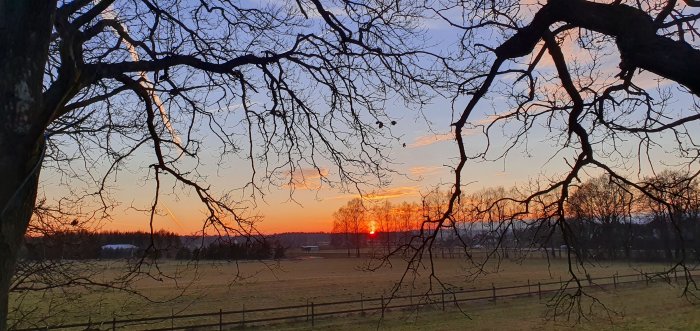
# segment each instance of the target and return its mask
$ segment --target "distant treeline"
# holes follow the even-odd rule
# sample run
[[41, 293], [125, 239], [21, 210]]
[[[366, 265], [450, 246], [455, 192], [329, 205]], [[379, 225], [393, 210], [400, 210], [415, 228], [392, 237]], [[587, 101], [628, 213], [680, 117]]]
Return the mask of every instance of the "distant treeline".
[[[578, 234], [569, 238], [569, 249], [585, 259], [604, 260], [665, 261], [675, 261], [684, 256], [692, 260], [700, 261], [700, 227], [700, 220], [694, 213], [685, 215], [677, 215], [673, 223], [663, 215], [649, 215], [636, 221], [598, 223], [584, 218], [573, 218], [567, 221], [571, 232]], [[526, 239], [532, 240], [543, 234], [537, 234], [536, 229], [531, 228], [513, 232], [508, 238], [510, 246], [517, 247], [517, 242]], [[553, 247], [561, 247], [565, 242], [560, 231], [556, 231], [550, 239], [538, 238], [540, 243], [549, 241]], [[683, 236], [676, 235], [676, 231], [681, 232]]]
[[257, 240], [247, 240], [243, 238], [221, 238], [205, 237], [211, 240], [201, 240], [203, 237], [182, 237], [172, 232], [162, 230], [152, 233], [140, 231], [134, 232], [121, 232], [117, 231], [101, 232], [92, 232], [84, 230], [77, 231], [61, 231], [39, 237], [26, 237], [24, 245], [20, 254], [21, 258], [32, 260], [45, 260], [68, 259], [75, 260], [90, 259], [135, 258], [146, 256], [150, 258], [230, 260], [243, 259], [267, 259], [284, 257], [285, 247], [277, 241], [272, 242], [263, 239]]
[[[333, 232], [330, 243], [332, 247], [345, 250], [347, 255], [360, 256], [360, 248], [369, 247], [381, 254], [404, 250], [409, 253], [424, 243], [447, 252], [474, 249], [502, 249], [506, 255], [513, 251], [528, 252], [548, 251], [554, 258], [558, 252], [572, 253], [581, 260], [700, 261], [700, 182], [693, 173], [662, 171], [635, 186], [608, 176], [590, 178], [575, 185], [564, 197], [558, 192], [539, 193], [536, 200], [528, 194], [529, 189], [496, 187], [463, 194], [453, 202], [451, 191], [434, 190], [423, 196], [420, 203], [350, 200], [333, 214]], [[448, 207], [452, 208], [448, 218], [443, 218]], [[436, 230], [436, 224], [441, 222], [442, 226]]]
[[[685, 256], [695, 261], [700, 261], [700, 219], [695, 216], [678, 217], [674, 226], [661, 215], [645, 215], [636, 219], [623, 222], [596, 223], [588, 219], [572, 218], [567, 220], [568, 230], [577, 235], [570, 237], [568, 243], [564, 240], [561, 231], [544, 232], [535, 227], [527, 226], [523, 223], [505, 227], [499, 222], [485, 222], [473, 223], [459, 229], [446, 229], [440, 230], [433, 244], [435, 254], [463, 252], [465, 247], [469, 250], [478, 249], [492, 250], [497, 249], [505, 257], [518, 252], [525, 254], [540, 250], [555, 259], [564, 256], [569, 250], [585, 260], [618, 260], [652, 262], [667, 261], [674, 261], [680, 258], [685, 250]], [[420, 238], [420, 231], [409, 231], [368, 234], [340, 233], [330, 234], [330, 248], [347, 250], [347, 256], [352, 256], [357, 248], [371, 248], [384, 254], [392, 249], [409, 246], [413, 238], [415, 244]], [[676, 236], [675, 231], [681, 231], [685, 237]]]
[[272, 258], [277, 259], [285, 257], [286, 248], [277, 241], [273, 244], [266, 240], [260, 241], [250, 241], [242, 243], [234, 242], [226, 240], [212, 243], [203, 248], [196, 248], [191, 250], [185, 247], [180, 248], [176, 257], [178, 259], [192, 259], [221, 260], [270, 259]]

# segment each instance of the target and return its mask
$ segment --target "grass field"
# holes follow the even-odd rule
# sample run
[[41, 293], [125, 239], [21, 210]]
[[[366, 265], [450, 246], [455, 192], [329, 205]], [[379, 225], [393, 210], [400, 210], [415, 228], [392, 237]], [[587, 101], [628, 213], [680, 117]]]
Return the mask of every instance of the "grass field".
[[[403, 273], [405, 266], [394, 260], [393, 267], [372, 272], [363, 270], [363, 260], [350, 258], [317, 258], [305, 257], [266, 264], [258, 262], [222, 263], [200, 262], [195, 269], [168, 260], [159, 266], [165, 275], [178, 275], [177, 279], [142, 279], [135, 282], [133, 287], [155, 302], [113, 290], [36, 293], [13, 297], [15, 305], [21, 305], [24, 312], [32, 312], [24, 319], [36, 321], [46, 319], [41, 323], [56, 324], [127, 318], [188, 313], [197, 313], [265, 307], [356, 299], [387, 294]], [[467, 326], [471, 329], [539, 329], [543, 327], [554, 329], [568, 325], [560, 322], [542, 322], [547, 303], [533, 299], [511, 299], [494, 304], [484, 303], [465, 305], [465, 311], [471, 319], [458, 312], [430, 310], [418, 312], [398, 312], [387, 314], [381, 325], [382, 329], [449, 330], [460, 329]], [[659, 329], [660, 324], [675, 329], [700, 329], [700, 310], [679, 297], [680, 290], [667, 285], [656, 285], [643, 289], [629, 288], [612, 293], [599, 292], [599, 296], [605, 304], [623, 315], [613, 315], [609, 320], [601, 310], [594, 311], [594, 318], [577, 327], [592, 329], [612, 327], [636, 329], [647, 326], [649, 330]], [[485, 274], [475, 279], [464, 277], [471, 271], [465, 263], [457, 259], [435, 259], [435, 269], [441, 281], [456, 289], [469, 289], [508, 285], [567, 278], [567, 264], [562, 260], [531, 259], [521, 263], [506, 261], [488, 266]], [[378, 318], [375, 314], [363, 317], [327, 318], [319, 321], [315, 329], [376, 329]], [[601, 266], [589, 266], [587, 272], [593, 277], [632, 273], [641, 269], [648, 272], [660, 270], [665, 266], [652, 264], [632, 265], [620, 263]], [[401, 294], [421, 294], [429, 287], [427, 276], [429, 270], [418, 269], [417, 277], [408, 279], [401, 290]], [[119, 265], [105, 266], [103, 277], [108, 278], [119, 274]], [[307, 329], [309, 324], [275, 324], [278, 329]]]
[[[700, 308], [679, 297], [677, 293], [667, 285], [656, 284], [649, 287], [639, 288], [629, 288], [612, 293], [597, 293], [598, 297], [609, 306], [612, 311], [607, 312], [600, 308], [596, 309], [580, 323], [562, 318], [555, 320], [545, 318], [546, 303], [530, 298], [522, 298], [492, 303], [485, 303], [463, 306], [466, 315], [455, 310], [444, 312], [434, 309], [386, 314], [384, 319], [380, 323], [378, 316], [352, 317], [324, 320], [316, 324], [315, 330], [374, 330], [378, 328], [384, 330], [424, 330], [428, 331], [469, 330], [647, 330], [700, 330]], [[277, 325], [276, 330], [304, 330], [309, 329], [308, 323]]]

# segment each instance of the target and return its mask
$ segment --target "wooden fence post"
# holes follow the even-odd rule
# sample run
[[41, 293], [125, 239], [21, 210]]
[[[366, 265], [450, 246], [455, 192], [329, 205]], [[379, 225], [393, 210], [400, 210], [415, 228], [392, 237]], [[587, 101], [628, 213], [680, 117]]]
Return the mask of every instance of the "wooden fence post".
[[528, 288], [528, 297], [531, 296], [531, 290], [530, 281], [528, 278], [527, 282]]
[[441, 292], [442, 308], [442, 310], [445, 311], [445, 294], [443, 289]]
[[219, 311], [219, 331], [223, 331], [223, 312], [221, 308]]
[[363, 315], [365, 314], [364, 309], [364, 305], [363, 294], [361, 291], [360, 296], [361, 313]]
[[614, 288], [617, 289], [617, 274], [614, 274], [613, 277]]
[[313, 328], [315, 325], [315, 307], [313, 302], [311, 302], [311, 322]]
[[309, 300], [307, 297], [306, 302], [306, 320], [308, 323], [309, 319]]
[[494, 283], [492, 283], [492, 296], [493, 302], [496, 302], [496, 289]]
[[171, 308], [171, 330], [172, 330], [176, 329], [174, 327], [174, 310], [175, 309]]
[[381, 317], [383, 320], [384, 316], [384, 295], [382, 295], [381, 298]]
[[115, 331], [116, 329], [116, 317], [113, 316], [112, 323], [112, 331]]
[[542, 297], [541, 288], [541, 282], [538, 282], [538, 297], [540, 301]]
[[242, 328], [245, 328], [245, 324], [246, 318], [245, 314], [246, 310], [245, 308], [245, 304], [243, 304], [242, 309], [242, 324], [241, 322]]

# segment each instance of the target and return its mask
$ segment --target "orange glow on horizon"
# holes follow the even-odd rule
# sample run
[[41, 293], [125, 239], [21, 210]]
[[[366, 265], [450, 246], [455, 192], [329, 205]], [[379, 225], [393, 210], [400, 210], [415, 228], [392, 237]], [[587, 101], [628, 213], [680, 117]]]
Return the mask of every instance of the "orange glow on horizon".
[[374, 235], [375, 234], [377, 229], [376, 222], [376, 221], [371, 220], [373, 221], [369, 221], [368, 226], [370, 235]]

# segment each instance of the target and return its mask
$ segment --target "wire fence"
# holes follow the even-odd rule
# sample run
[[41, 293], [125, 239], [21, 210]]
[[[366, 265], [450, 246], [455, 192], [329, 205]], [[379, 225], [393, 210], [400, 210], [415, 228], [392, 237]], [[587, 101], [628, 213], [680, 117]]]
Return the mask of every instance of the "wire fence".
[[[383, 318], [385, 313], [413, 308], [415, 309], [430, 306], [443, 311], [467, 302], [480, 301], [488, 301], [497, 302], [501, 299], [519, 297], [536, 297], [540, 300], [553, 293], [557, 293], [564, 290], [577, 288], [578, 284], [570, 280], [535, 282], [527, 280], [527, 284], [497, 287], [493, 285], [489, 288], [453, 291], [447, 290], [416, 295], [403, 295], [371, 297], [364, 298], [360, 293], [360, 299], [329, 302], [318, 302], [308, 301], [304, 304], [250, 309], [228, 310], [220, 309], [214, 312], [191, 314], [172, 314], [168, 316], [147, 317], [131, 319], [113, 319], [94, 322], [40, 326], [13, 329], [17, 331], [44, 330], [152, 330], [222, 330], [232, 328], [288, 322], [304, 322], [313, 327], [319, 318], [334, 316], [344, 316], [356, 314], [377, 314]], [[593, 287], [608, 289], [630, 284], [649, 283], [661, 280], [669, 283], [673, 281], [678, 282], [679, 272], [669, 272], [649, 273], [641, 272], [633, 274], [620, 275], [616, 274], [605, 277], [579, 279], [581, 287]], [[688, 275], [681, 273], [681, 277], [698, 275], [693, 271]]]

